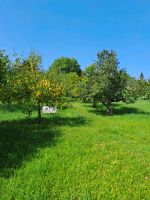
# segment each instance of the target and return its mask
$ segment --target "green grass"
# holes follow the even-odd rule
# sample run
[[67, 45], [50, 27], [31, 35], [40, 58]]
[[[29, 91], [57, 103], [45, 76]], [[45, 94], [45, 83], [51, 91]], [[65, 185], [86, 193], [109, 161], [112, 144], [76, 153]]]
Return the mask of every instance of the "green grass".
[[99, 200], [103, 199], [126, 200], [150, 200], [150, 102], [146, 101], [139, 101], [135, 104], [126, 106], [125, 104], [115, 104], [114, 116], [107, 116], [98, 109], [94, 109], [88, 104], [74, 103], [73, 108], [67, 110], [63, 110], [53, 116], [45, 115], [42, 124], [38, 124], [34, 114], [31, 120], [27, 120], [18, 107], [12, 112], [8, 112], [6, 106], [0, 105], [0, 200], [81, 200]]

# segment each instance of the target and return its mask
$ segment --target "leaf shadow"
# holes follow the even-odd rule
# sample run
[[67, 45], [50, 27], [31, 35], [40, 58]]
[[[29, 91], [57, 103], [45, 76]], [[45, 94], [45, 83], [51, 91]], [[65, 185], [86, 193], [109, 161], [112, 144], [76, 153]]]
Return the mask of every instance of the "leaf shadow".
[[37, 153], [39, 148], [51, 147], [56, 145], [60, 142], [59, 138], [61, 137], [62, 133], [60, 130], [60, 126], [71, 126], [69, 127], [84, 125], [87, 123], [85, 117], [68, 117], [52, 116], [48, 118], [44, 117], [40, 124], [36, 118], [18, 120], [6, 121], [1, 121], [0, 124], [0, 175], [4, 178], [8, 178], [14, 174], [16, 169], [19, 169], [22, 165], [24, 161], [31, 160]]
[[[28, 106], [28, 105], [19, 104], [15, 104], [11, 103], [12, 104], [5, 103], [7, 104], [0, 104], [0, 111], [7, 112], [15, 112], [20, 111], [21, 112], [25, 110]], [[30, 109], [31, 107], [34, 112], [36, 110], [36, 106], [34, 105], [30, 105]]]
[[[121, 116], [131, 114], [135, 114], [150, 115], [150, 112], [147, 112], [135, 107], [124, 106], [124, 105], [117, 103], [113, 103], [112, 107], [113, 111], [113, 115], [110, 115], [113, 116]], [[93, 113], [97, 115], [108, 116], [111, 116], [109, 115], [107, 114], [105, 108], [102, 104], [100, 104], [95, 108], [91, 107], [93, 106], [88, 104], [87, 105], [83, 105], [88, 108], [88, 112]]]

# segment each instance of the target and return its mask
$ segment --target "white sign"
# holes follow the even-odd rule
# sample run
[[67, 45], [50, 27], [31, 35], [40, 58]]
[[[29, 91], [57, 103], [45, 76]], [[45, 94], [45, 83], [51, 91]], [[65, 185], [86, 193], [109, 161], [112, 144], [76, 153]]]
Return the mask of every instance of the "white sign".
[[56, 113], [57, 111], [56, 107], [43, 106], [42, 109], [43, 114], [46, 113]]

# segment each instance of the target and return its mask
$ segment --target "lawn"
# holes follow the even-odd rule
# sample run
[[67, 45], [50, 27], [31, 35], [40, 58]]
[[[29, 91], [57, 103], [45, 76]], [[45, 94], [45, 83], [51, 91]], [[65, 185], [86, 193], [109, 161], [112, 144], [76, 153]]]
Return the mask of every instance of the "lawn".
[[95, 200], [108, 199], [121, 200], [150, 200], [150, 102], [141, 100], [136, 103], [130, 105], [120, 104], [115, 104], [114, 116], [106, 116], [99, 108], [95, 109], [88, 104], [74, 103], [72, 108], [59, 111], [58, 114], [50, 116], [46, 113], [40, 125], [35, 118], [36, 112], [29, 121], [21, 112], [19, 106], [14, 107], [10, 113], [5, 105], [0, 105], [0, 200]]

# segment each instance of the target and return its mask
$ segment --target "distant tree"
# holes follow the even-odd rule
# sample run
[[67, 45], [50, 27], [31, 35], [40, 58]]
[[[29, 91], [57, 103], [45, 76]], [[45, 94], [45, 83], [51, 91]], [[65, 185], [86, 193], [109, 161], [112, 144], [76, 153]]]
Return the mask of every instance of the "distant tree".
[[140, 80], [144, 80], [144, 75], [141, 71], [139, 78]]
[[85, 68], [84, 72], [83, 70], [83, 75], [81, 81], [81, 88], [80, 97], [82, 98], [83, 102], [91, 102], [93, 103], [93, 107], [96, 107], [96, 104], [98, 100], [97, 95], [97, 90], [98, 86], [97, 88], [96, 73], [96, 64], [94, 64], [96, 63], [92, 64]]
[[83, 70], [84, 75], [88, 76], [89, 77], [93, 76], [95, 73], [96, 68], [96, 64], [94, 63], [86, 67], [84, 71]]
[[10, 62], [9, 57], [7, 54], [6, 55], [4, 50], [0, 50], [0, 85], [3, 84], [5, 84], [7, 80], [7, 73], [10, 68]]
[[80, 87], [80, 91], [79, 89], [80, 93], [80, 98], [84, 103], [89, 102], [91, 101], [90, 94], [91, 85], [89, 79], [89, 77], [85, 75], [81, 78]]
[[75, 99], [79, 98], [80, 94], [80, 87], [81, 77], [78, 76], [77, 73], [73, 72], [67, 73], [62, 73], [58, 74], [54, 71], [51, 71], [47, 73], [47, 77], [52, 83], [60, 85], [63, 85], [63, 91], [62, 102], [61, 107], [66, 107], [70, 106], [70, 102], [74, 99]]
[[150, 78], [147, 82], [146, 80], [145, 92], [144, 99], [149, 100], [150, 100]]
[[128, 104], [131, 103], [133, 103], [138, 99], [139, 95], [139, 84], [137, 80], [136, 79], [129, 76], [128, 75], [127, 80], [126, 87], [124, 89], [122, 93], [122, 101]]
[[49, 69], [50, 71], [54, 70], [57, 74], [63, 73], [67, 73], [76, 72], [80, 77], [81, 73], [81, 69], [80, 66], [77, 61], [76, 59], [72, 58], [65, 57], [61, 57], [55, 60], [54, 61], [50, 67]]
[[144, 78], [144, 75], [145, 74], [141, 73], [138, 80], [137, 79], [138, 85], [138, 91], [139, 97], [145, 97], [145, 96], [147, 92], [147, 82]]

